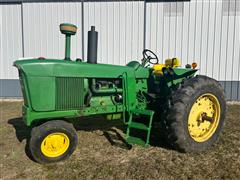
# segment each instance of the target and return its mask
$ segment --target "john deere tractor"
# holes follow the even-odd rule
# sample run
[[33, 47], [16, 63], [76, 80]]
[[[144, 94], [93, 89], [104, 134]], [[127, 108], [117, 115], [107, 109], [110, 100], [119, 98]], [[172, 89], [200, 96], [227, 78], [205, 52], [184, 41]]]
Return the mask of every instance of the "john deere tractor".
[[[153, 132], [160, 133], [164, 132], [164, 138], [173, 148], [182, 152], [197, 152], [205, 150], [217, 140], [224, 123], [226, 105], [224, 92], [219, 83], [215, 80], [205, 76], [197, 75], [196, 63], [186, 65], [185, 68], [181, 68], [180, 60], [176, 58], [167, 59], [164, 64], [159, 64], [158, 56], [150, 50], [146, 49], [142, 51], [143, 56], [142, 60], [136, 61], [131, 61], [125, 66], [105, 64], [97, 63], [97, 47], [98, 33], [93, 25], [88, 33], [88, 49], [87, 60], [78, 59], [74, 60], [70, 58], [70, 52], [71, 36], [76, 34], [77, 28], [74, 24], [60, 24], [60, 32], [66, 36], [65, 53], [65, 59], [49, 59], [41, 57], [36, 59], [18, 60], [14, 62], [14, 66], [18, 68], [24, 103], [22, 110], [23, 122], [32, 128], [29, 140], [29, 149], [34, 159], [40, 163], [49, 163], [59, 161], [67, 158], [73, 153], [77, 146], [78, 138], [75, 128], [69, 119], [80, 120], [77, 117], [96, 115], [105, 115], [109, 119], [117, 119], [122, 120], [126, 127], [125, 136], [125, 141], [129, 144], [133, 144], [146, 145], [151, 144], [151, 132], [156, 131], [152, 124], [160, 124], [161, 132]], [[132, 132], [135, 130], [140, 131], [146, 136], [140, 137]]]

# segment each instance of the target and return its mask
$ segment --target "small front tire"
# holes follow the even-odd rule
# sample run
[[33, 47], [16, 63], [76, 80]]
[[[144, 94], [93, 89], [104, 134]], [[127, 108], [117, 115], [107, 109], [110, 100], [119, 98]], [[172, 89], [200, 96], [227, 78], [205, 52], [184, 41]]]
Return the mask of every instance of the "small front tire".
[[31, 132], [31, 137], [29, 143], [29, 149], [31, 154], [35, 161], [39, 163], [44, 164], [56, 162], [63, 160], [67, 158], [73, 153], [76, 148], [78, 140], [78, 137], [75, 129], [72, 124], [59, 120], [52, 120], [33, 128]]

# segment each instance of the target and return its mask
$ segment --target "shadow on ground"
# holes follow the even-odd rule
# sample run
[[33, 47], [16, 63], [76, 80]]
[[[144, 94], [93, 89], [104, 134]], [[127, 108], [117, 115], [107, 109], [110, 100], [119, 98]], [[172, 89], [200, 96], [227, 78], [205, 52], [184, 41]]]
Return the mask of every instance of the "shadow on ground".
[[25, 125], [22, 119], [23, 118], [18, 117], [20, 118], [16, 118], [10, 119], [8, 120], [8, 124], [11, 124], [15, 129], [16, 136], [19, 142], [21, 142], [25, 139], [29, 139], [31, 132], [31, 128]]
[[26, 139], [25, 152], [25, 153], [29, 159], [32, 159], [30, 160], [35, 161], [32, 156], [29, 148], [29, 141], [31, 134], [31, 127], [26, 126], [23, 121], [22, 118], [18, 117], [20, 118], [15, 118], [8, 120], [8, 124], [11, 124], [15, 129], [16, 136], [19, 142], [21, 142]]
[[[102, 131], [103, 133], [102, 135], [106, 138], [111, 145], [125, 149], [131, 149], [132, 147], [131, 145], [127, 143], [124, 136], [124, 132], [126, 132], [126, 127], [123, 122], [122, 120], [107, 120], [105, 117], [101, 116], [92, 116], [90, 117], [76, 118], [69, 120], [74, 126], [77, 131], [87, 131], [92, 132], [98, 130]], [[31, 134], [31, 127], [26, 126], [23, 121], [22, 118], [18, 117], [20, 118], [16, 118], [10, 119], [8, 120], [8, 124], [10, 124], [14, 127], [16, 135], [17, 138], [19, 142], [21, 142], [26, 139], [26, 145], [25, 149], [26, 153], [31, 160], [32, 158], [28, 148], [28, 145]], [[153, 127], [150, 139], [150, 145], [160, 147], [167, 149], [171, 149], [164, 141], [162, 137], [160, 138], [158, 137], [162, 134], [158, 133], [159, 129]], [[132, 136], [141, 137], [144, 141], [146, 137], [146, 132], [142, 131], [136, 131], [132, 130]]]

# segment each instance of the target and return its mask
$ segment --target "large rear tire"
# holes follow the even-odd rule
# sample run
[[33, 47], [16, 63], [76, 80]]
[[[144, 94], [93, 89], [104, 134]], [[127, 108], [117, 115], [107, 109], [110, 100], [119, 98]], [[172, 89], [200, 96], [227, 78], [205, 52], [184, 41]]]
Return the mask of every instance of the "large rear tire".
[[219, 83], [215, 80], [205, 76], [197, 76], [187, 80], [185, 80], [179, 88], [179, 89], [173, 92], [169, 100], [169, 107], [166, 113], [166, 118], [164, 123], [166, 127], [167, 135], [167, 140], [172, 147], [182, 152], [197, 152], [205, 150], [214, 143], [217, 139], [223, 127], [224, 123], [226, 107], [226, 103], [225, 98], [224, 91]]
[[58, 120], [52, 120], [33, 128], [31, 132], [31, 137], [29, 143], [29, 149], [32, 156], [38, 163], [42, 163], [43, 164], [57, 162], [63, 160], [67, 158], [73, 153], [76, 148], [78, 140], [78, 137], [75, 129], [72, 124], [69, 123], [64, 121]]

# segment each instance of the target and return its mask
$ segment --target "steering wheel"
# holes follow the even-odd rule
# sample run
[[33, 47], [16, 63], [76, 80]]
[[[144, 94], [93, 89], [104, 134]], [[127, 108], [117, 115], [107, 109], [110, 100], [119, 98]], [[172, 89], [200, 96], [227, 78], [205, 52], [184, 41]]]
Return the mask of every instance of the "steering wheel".
[[[143, 65], [146, 65], [146, 63], [154, 64], [158, 64], [159, 60], [156, 54], [152, 52], [152, 51], [148, 49], [144, 49], [142, 53], [143, 55]], [[151, 61], [154, 60], [156, 61]]]

